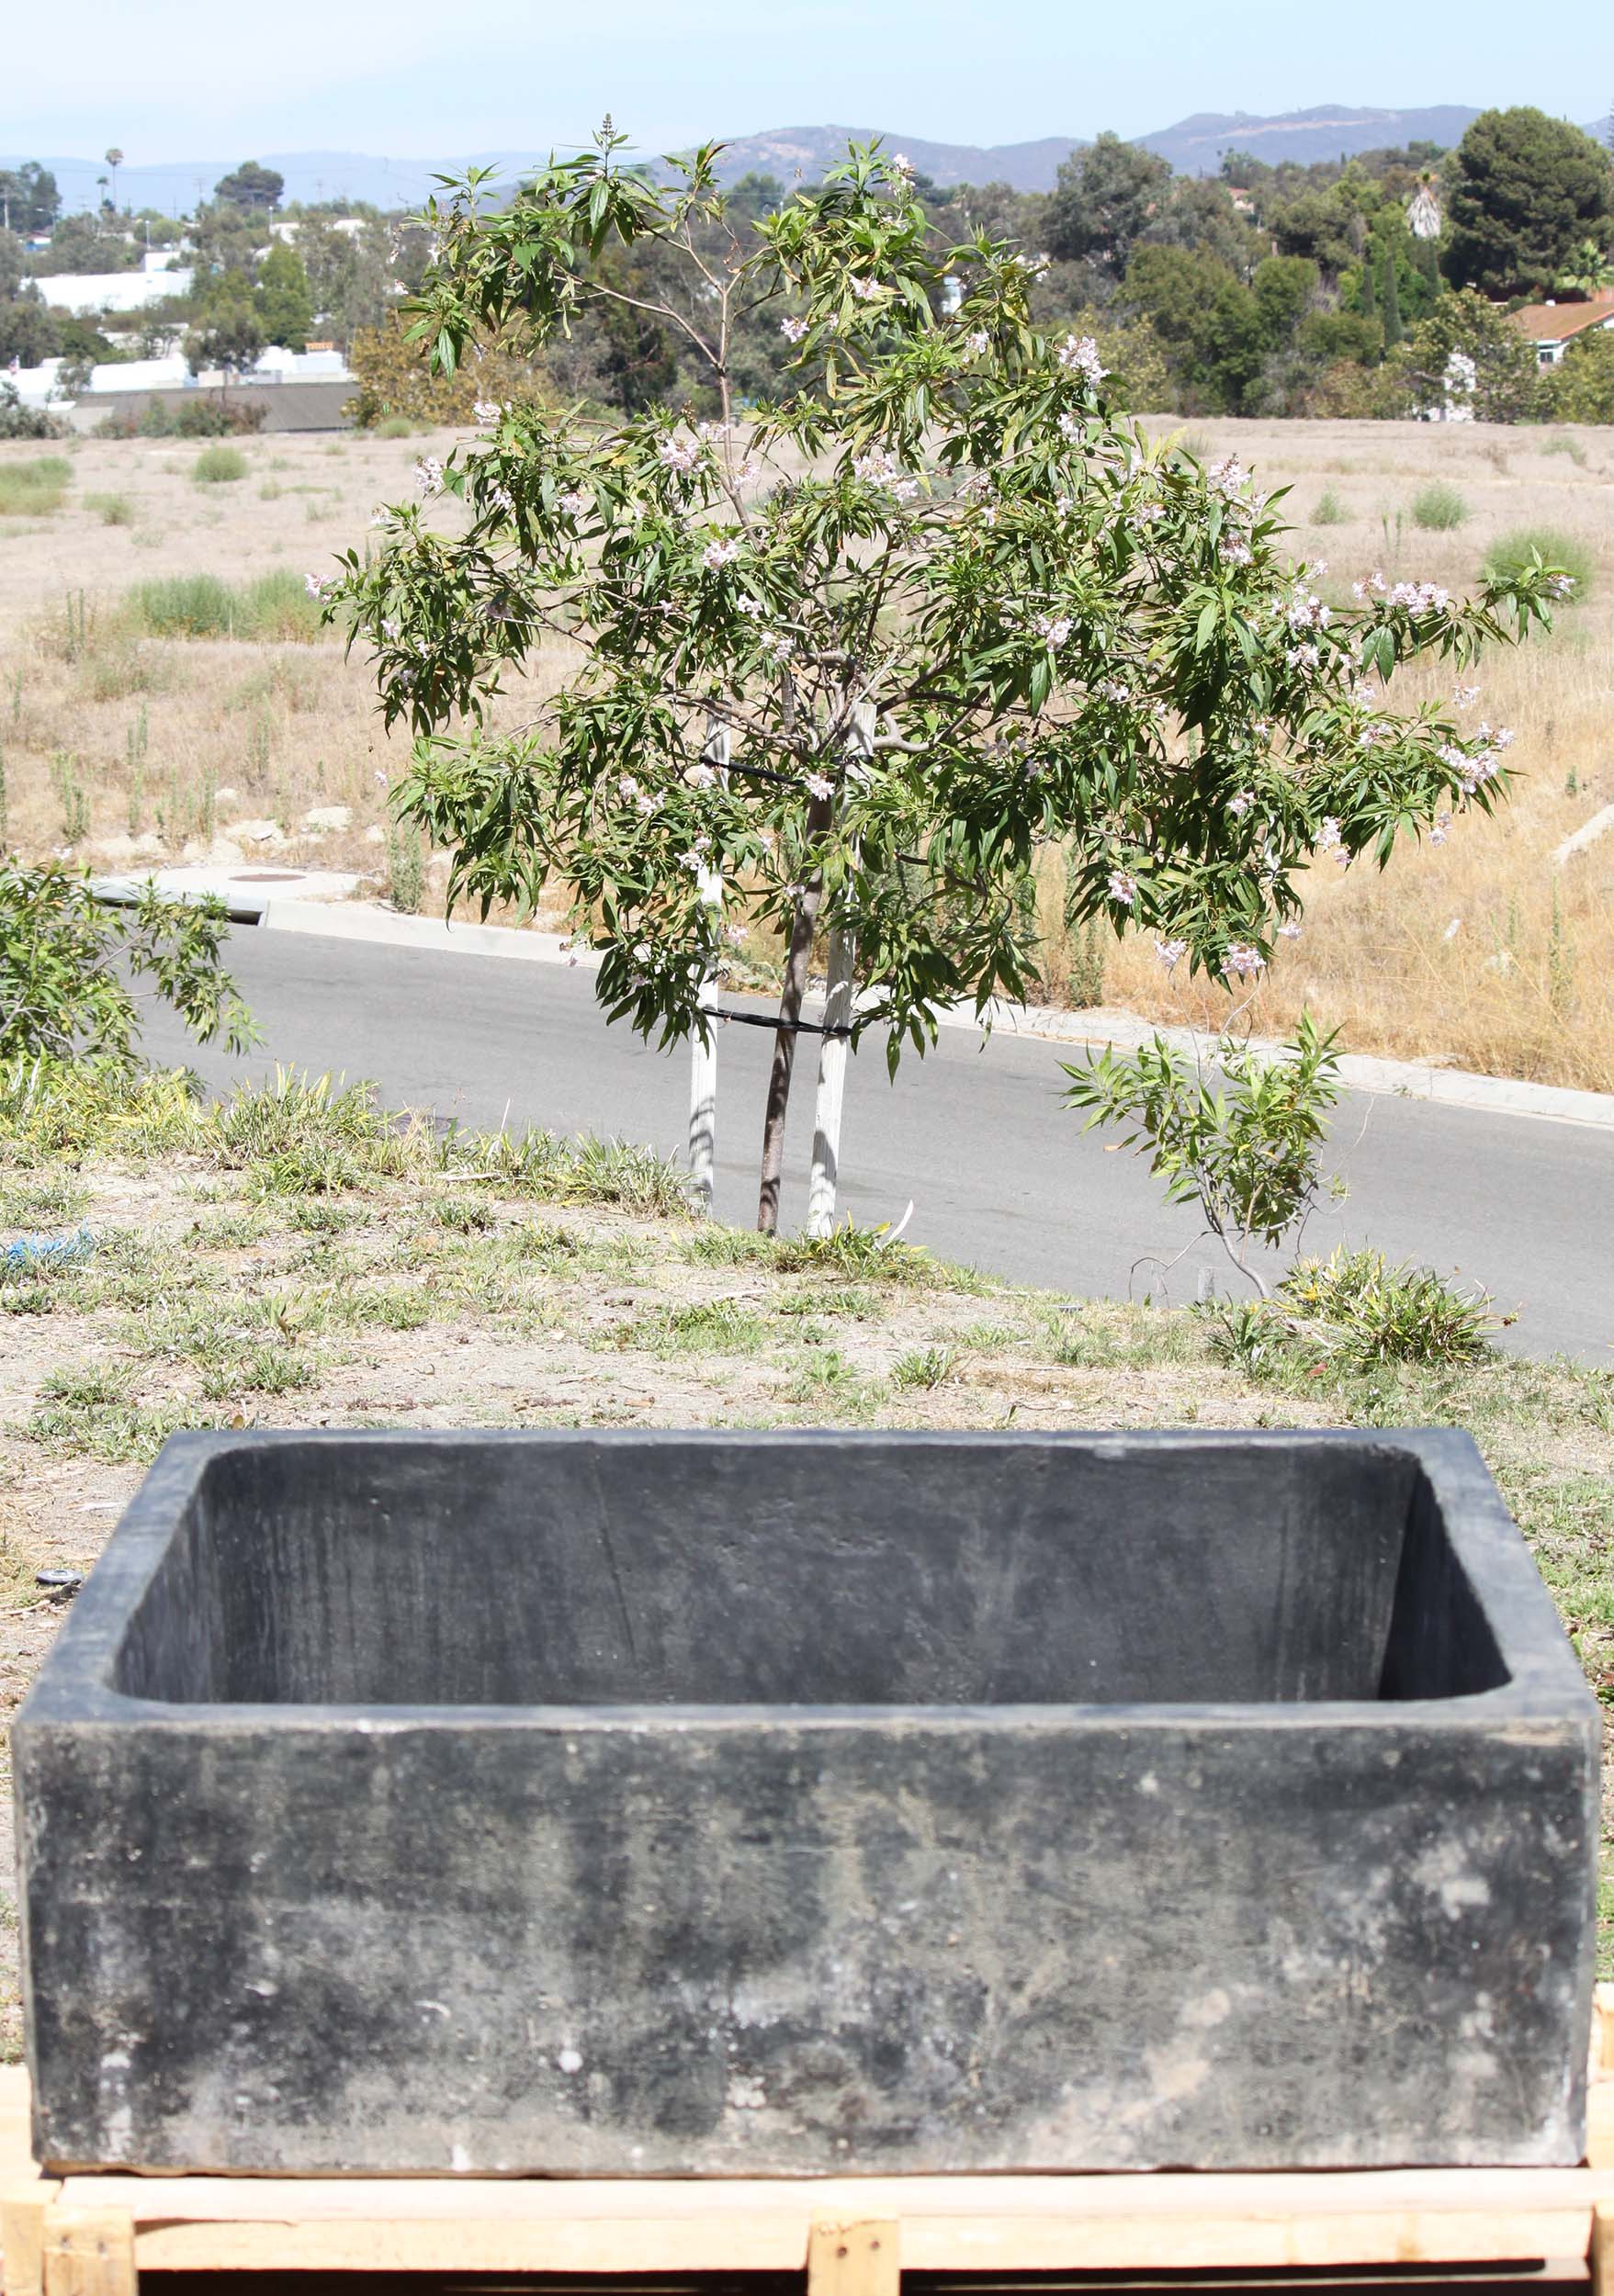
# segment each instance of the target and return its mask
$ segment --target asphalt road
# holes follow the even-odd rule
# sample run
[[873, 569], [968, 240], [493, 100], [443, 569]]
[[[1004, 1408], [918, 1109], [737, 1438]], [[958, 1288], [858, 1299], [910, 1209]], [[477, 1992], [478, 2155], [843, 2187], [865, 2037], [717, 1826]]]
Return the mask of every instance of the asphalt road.
[[[423, 1108], [468, 1122], [621, 1136], [682, 1155], [687, 1111], [688, 1051], [660, 1053], [600, 1016], [589, 971], [238, 928], [229, 957], [264, 1036], [245, 1060], [193, 1046], [165, 1010], [151, 1015], [145, 1042], [153, 1058], [189, 1062], [212, 1086], [285, 1065], [375, 1081], [388, 1106]], [[1201, 1266], [1228, 1292], [1240, 1289], [1215, 1244], [1197, 1243], [1193, 1213], [1164, 1205], [1145, 1165], [1089, 1133], [1061, 1102], [1061, 1063], [1080, 1053], [1044, 1041], [949, 1030], [925, 1059], [906, 1058], [888, 1084], [882, 1046], [871, 1041], [851, 1066], [843, 1131], [841, 1206], [863, 1223], [897, 1219], [914, 1201], [908, 1237], [950, 1258], [1076, 1296], [1193, 1297]], [[1349, 1195], [1312, 1220], [1306, 1249], [1364, 1242], [1482, 1284], [1518, 1319], [1507, 1342], [1531, 1356], [1563, 1351], [1594, 1364], [1614, 1365], [1614, 1135], [1591, 1128], [1359, 1094], [1341, 1101], [1328, 1156]], [[734, 1025], [720, 1031], [717, 1211], [745, 1225], [753, 1218], [769, 1031]], [[797, 1226], [804, 1215], [817, 1041], [803, 1040], [793, 1103], [784, 1222]]]

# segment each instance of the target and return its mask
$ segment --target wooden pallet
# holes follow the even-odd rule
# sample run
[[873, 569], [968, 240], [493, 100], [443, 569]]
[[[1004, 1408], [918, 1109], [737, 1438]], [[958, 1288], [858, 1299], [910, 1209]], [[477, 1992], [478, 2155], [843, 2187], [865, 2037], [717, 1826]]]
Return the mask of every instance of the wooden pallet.
[[1614, 1988], [1600, 1988], [1587, 2165], [1574, 2168], [699, 2180], [486, 2180], [41, 2175], [29, 2157], [26, 2071], [0, 2067], [0, 2219], [4, 2296], [136, 2296], [141, 2269], [626, 2274], [806, 2270], [807, 2296], [898, 2296], [900, 2271], [1207, 2270], [1551, 2262], [1614, 2296]]

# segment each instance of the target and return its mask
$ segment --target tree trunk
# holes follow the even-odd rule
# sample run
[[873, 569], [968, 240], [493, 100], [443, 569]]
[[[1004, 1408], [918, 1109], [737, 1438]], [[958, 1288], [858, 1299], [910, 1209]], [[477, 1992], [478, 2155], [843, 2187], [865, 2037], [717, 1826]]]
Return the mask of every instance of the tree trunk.
[[[804, 888], [796, 905], [783, 984], [766, 1105], [757, 1228], [763, 1234], [776, 1232], [784, 1158], [785, 1124], [793, 1072], [797, 1028], [807, 981], [808, 966], [821, 895], [821, 882], [816, 873]], [[808, 845], [818, 841], [830, 824], [830, 801], [813, 798], [805, 817]]]

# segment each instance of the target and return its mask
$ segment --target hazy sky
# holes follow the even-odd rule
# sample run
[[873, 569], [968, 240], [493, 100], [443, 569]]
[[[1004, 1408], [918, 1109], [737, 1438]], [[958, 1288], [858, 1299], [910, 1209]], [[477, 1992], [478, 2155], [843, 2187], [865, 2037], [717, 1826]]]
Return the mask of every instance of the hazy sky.
[[13, 0], [4, 16], [0, 152], [94, 155], [116, 142], [133, 163], [338, 148], [398, 158], [576, 143], [607, 108], [649, 148], [801, 122], [875, 125], [953, 141], [1001, 142], [1054, 134], [1145, 133], [1196, 110], [1270, 112], [1330, 101], [1387, 105], [1530, 103], [1584, 122], [1605, 112], [1614, 91], [1614, 12], [1605, 0], [1562, 0], [1548, 11], [1495, 0], [1375, 12], [1279, 0], [1150, 0], [1143, 7], [1078, 0], [888, 0], [868, 6], [840, 0], [277, 0], [269, 7], [231, 6], [228, 0], [84, 0], [62, 12]]

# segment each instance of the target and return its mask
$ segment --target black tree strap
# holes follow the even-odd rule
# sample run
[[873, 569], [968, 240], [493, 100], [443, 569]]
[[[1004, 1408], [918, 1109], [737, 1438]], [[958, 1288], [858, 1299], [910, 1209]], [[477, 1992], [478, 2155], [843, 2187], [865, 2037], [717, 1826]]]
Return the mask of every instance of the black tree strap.
[[803, 1019], [786, 1020], [772, 1016], [753, 1014], [731, 1008], [701, 1007], [699, 1010], [707, 1017], [777, 1030], [781, 1029], [799, 1032], [818, 1033], [823, 1036], [850, 1038], [853, 1032], [849, 1024], [823, 1024]]

